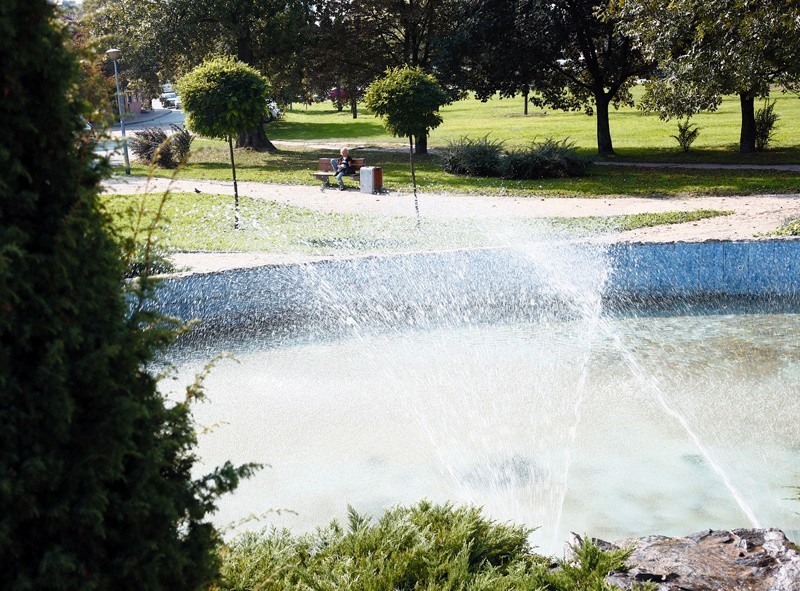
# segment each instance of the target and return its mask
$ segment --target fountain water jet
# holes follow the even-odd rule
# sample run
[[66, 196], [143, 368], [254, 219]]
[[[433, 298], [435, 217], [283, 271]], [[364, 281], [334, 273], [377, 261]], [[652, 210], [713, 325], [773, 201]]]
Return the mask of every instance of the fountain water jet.
[[[800, 531], [787, 500], [775, 500], [775, 490], [796, 481], [799, 428], [782, 420], [800, 411], [791, 392], [800, 385], [800, 362], [789, 353], [800, 344], [800, 325], [794, 308], [778, 317], [735, 318], [730, 326], [711, 314], [673, 325], [673, 316], [608, 315], [600, 288], [608, 276], [608, 265], [597, 264], [599, 250], [553, 243], [500, 255], [489, 252], [404, 257], [298, 268], [287, 280], [275, 269], [270, 283], [257, 274], [233, 276], [227, 290], [251, 296], [227, 318], [254, 324], [227, 325], [222, 338], [210, 342], [239, 350], [242, 366], [212, 376], [208, 386], [215, 404], [201, 409], [203, 421], [230, 420], [232, 426], [200, 445], [210, 464], [223, 459], [265, 461], [275, 468], [244, 487], [231, 506], [247, 506], [247, 513], [270, 507], [291, 507], [302, 515], [275, 520], [277, 524], [311, 528], [344, 511], [347, 502], [374, 514], [390, 504], [428, 498], [485, 505], [489, 515], [541, 527], [534, 540], [550, 551], [564, 535], [560, 527], [614, 537], [651, 533], [686, 533], [688, 521], [692, 528], [740, 526], [740, 503], [726, 501], [738, 478], [761, 493], [755, 512], [771, 525]], [[719, 407], [736, 413], [725, 421], [746, 430], [751, 399], [772, 397], [782, 416], [770, 415], [756, 430], [770, 442], [746, 441], [738, 451], [768, 455], [768, 461], [712, 460], [721, 454], [706, 447], [709, 438], [724, 446], [724, 436], [713, 430], [695, 436], [701, 448], [685, 449], [686, 430], [676, 434], [663, 420], [665, 409], [689, 417], [693, 398], [682, 391], [696, 387], [693, 364], [707, 365], [709, 380], [722, 382], [730, 376], [714, 367], [739, 353], [722, 353], [729, 342], [756, 342], [772, 365], [770, 374], [748, 364], [752, 375], [714, 391], [698, 390], [715, 415]], [[683, 381], [672, 390], [662, 378], [649, 383], [642, 377], [668, 371], [670, 363], [679, 368]], [[259, 291], [278, 282], [283, 300], [265, 306]], [[712, 461], [737, 473], [719, 488]], [[707, 342], [720, 346], [719, 357], [703, 361]], [[737, 390], [752, 391], [744, 402], [728, 396]], [[660, 415], [649, 413], [648, 396], [655, 399]], [[279, 318], [258, 316], [265, 309], [281, 311]], [[189, 370], [198, 352], [187, 354], [185, 367]], [[670, 478], [680, 482], [680, 491], [670, 489]], [[667, 407], [652, 392], [654, 383]], [[764, 433], [771, 421], [777, 434]], [[671, 402], [679, 398], [689, 411]]]

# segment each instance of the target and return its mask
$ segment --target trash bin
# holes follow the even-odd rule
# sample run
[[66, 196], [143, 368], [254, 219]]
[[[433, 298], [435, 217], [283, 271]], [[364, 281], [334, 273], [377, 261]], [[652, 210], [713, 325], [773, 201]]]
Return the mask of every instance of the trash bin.
[[363, 193], [379, 193], [382, 189], [382, 167], [361, 167], [359, 171], [360, 175], [360, 191]]

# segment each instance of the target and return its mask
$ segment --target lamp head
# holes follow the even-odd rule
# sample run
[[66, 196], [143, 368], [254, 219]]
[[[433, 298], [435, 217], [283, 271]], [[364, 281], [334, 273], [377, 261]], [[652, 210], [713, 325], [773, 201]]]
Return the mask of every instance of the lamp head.
[[116, 61], [121, 57], [121, 53], [122, 53], [119, 49], [113, 48], [111, 49], [110, 49], [105, 52], [108, 57], [113, 60]]

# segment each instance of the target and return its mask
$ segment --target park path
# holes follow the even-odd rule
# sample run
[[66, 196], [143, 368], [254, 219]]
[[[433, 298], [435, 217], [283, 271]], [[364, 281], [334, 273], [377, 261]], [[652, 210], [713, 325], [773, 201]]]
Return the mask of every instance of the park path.
[[[618, 233], [602, 239], [617, 242], [693, 242], [711, 240], [746, 240], [763, 238], [763, 234], [773, 231], [789, 219], [800, 218], [800, 194], [732, 196], [673, 197], [562, 198], [527, 196], [506, 196], [419, 192], [420, 215], [424, 218], [531, 218], [601, 216], [710, 209], [734, 212], [729, 215], [680, 224], [666, 225]], [[377, 195], [359, 192], [354, 186], [342, 191], [302, 185], [286, 185], [244, 181], [238, 183], [239, 195], [325, 212], [356, 213], [368, 215], [415, 216], [413, 194], [388, 191]], [[204, 194], [233, 195], [233, 182], [180, 179], [171, 182], [167, 179], [117, 176], [104, 182], [105, 193], [129, 194], [164, 191], [198, 193], [198, 199]], [[321, 258], [292, 255], [221, 253], [216, 255], [187, 253], [176, 257], [177, 265], [199, 271], [205, 271], [272, 263], [299, 262]]]

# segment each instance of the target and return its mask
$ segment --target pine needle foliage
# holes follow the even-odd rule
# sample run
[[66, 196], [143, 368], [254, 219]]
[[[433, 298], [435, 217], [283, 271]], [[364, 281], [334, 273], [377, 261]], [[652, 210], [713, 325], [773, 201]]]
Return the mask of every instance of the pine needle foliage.
[[194, 136], [187, 130], [172, 124], [173, 133], [168, 135], [164, 129], [157, 127], [147, 127], [134, 133], [134, 137], [129, 140], [130, 147], [139, 160], [149, 165], [156, 165], [162, 168], [171, 169], [177, 168], [188, 156]]
[[344, 589], [358, 591], [567, 591], [616, 589], [604, 582], [605, 575], [611, 570], [623, 570], [630, 550], [604, 551], [589, 540], [574, 549], [574, 561], [560, 563], [535, 553], [526, 541], [532, 530], [486, 519], [477, 508], [435, 504], [423, 501], [413, 506], [392, 508], [376, 522], [350, 508], [346, 526], [334, 522], [309, 534], [294, 536], [287, 530], [268, 530], [240, 535], [223, 552], [223, 582], [217, 591], [331, 591]]
[[496, 140], [491, 140], [486, 136], [482, 138], [474, 139], [463, 137], [455, 142], [449, 142], [442, 152], [442, 165], [444, 171], [453, 174], [472, 176], [494, 177], [500, 174], [501, 157], [503, 150], [503, 143]]
[[3, 0], [0, 7], [0, 89], [5, 99], [0, 102], [0, 424], [0, 580], [5, 591], [106, 590], [129, 591], [191, 590], [205, 586], [217, 575], [217, 532], [207, 519], [220, 495], [232, 489], [255, 468], [226, 464], [206, 476], [194, 477], [196, 437], [189, 401], [196, 398], [202, 383], [193, 386], [184, 403], [167, 405], [147, 368], [157, 349], [176, 335], [176, 324], [151, 312], [148, 303], [156, 284], [148, 278], [126, 284], [123, 280], [123, 255], [98, 200], [99, 181], [106, 167], [93, 153], [94, 142], [84, 134], [82, 117], [87, 109], [77, 97], [77, 61], [69, 50], [69, 34], [58, 21], [55, 5], [47, 0]]

